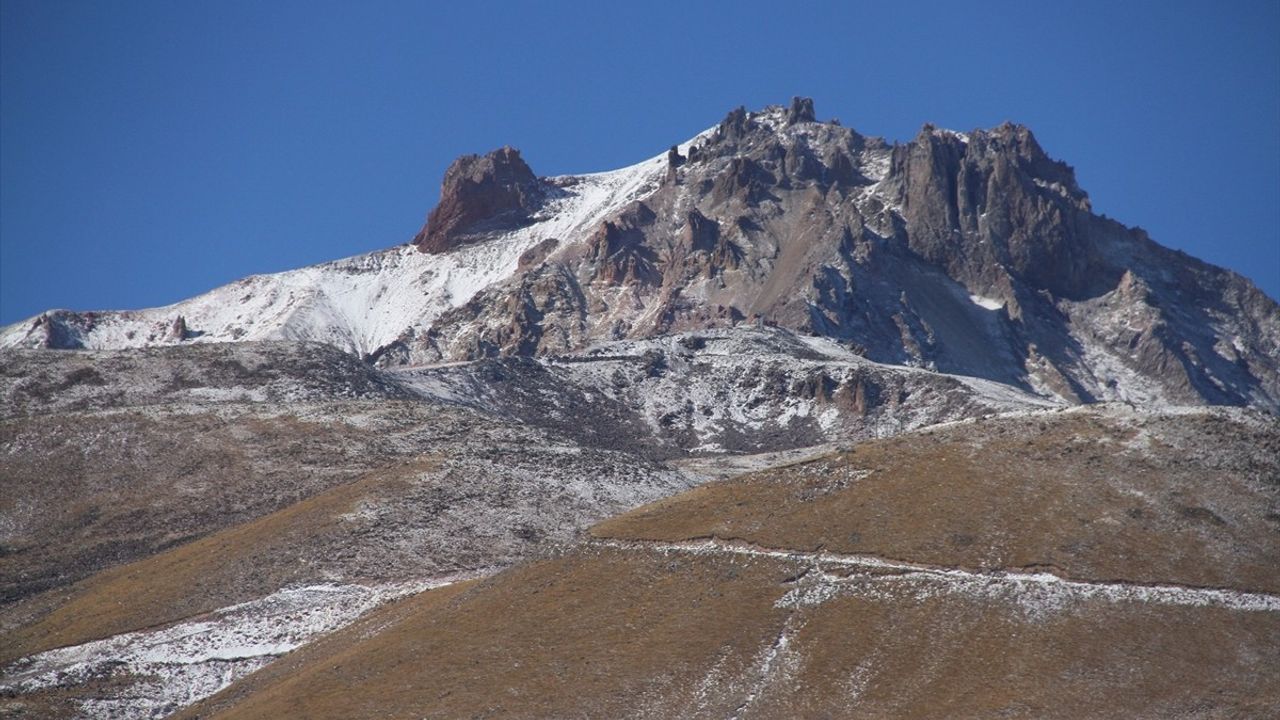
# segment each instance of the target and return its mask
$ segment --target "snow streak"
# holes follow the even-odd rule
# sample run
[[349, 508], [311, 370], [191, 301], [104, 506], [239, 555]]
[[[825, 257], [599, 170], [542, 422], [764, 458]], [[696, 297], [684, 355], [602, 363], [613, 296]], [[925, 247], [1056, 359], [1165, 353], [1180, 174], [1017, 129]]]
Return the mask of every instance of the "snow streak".
[[259, 599], [218, 609], [212, 613], [158, 629], [125, 633], [79, 645], [50, 650], [17, 661], [3, 669], [0, 692], [20, 695], [48, 689], [80, 686], [97, 679], [131, 683], [126, 691], [113, 690], [107, 696], [82, 700], [80, 718], [159, 718], [207, 697], [285, 654], [325, 634], [341, 629], [376, 607], [397, 598], [476, 577], [484, 573], [457, 573], [413, 582], [374, 586], [326, 584], [284, 589]]
[[[1047, 571], [1029, 572], [1010, 570], [989, 571], [902, 561], [864, 554], [841, 554], [761, 547], [746, 543], [704, 539], [673, 542], [607, 539], [593, 541], [592, 545], [622, 550], [699, 555], [743, 556], [801, 563], [813, 566], [796, 587], [778, 600], [778, 607], [800, 607], [817, 605], [846, 591], [873, 590], [877, 583], [926, 583], [935, 587], [916, 594], [933, 595], [938, 590], [990, 596], [994, 595], [1032, 600], [1039, 610], [1058, 609], [1068, 600], [1098, 599], [1115, 602], [1138, 602], [1164, 605], [1210, 607], [1242, 611], [1280, 612], [1280, 595], [1219, 588], [1207, 588], [1176, 584], [1151, 584], [1121, 581], [1099, 582], [1070, 579]], [[837, 567], [863, 572], [845, 575], [829, 572]]]

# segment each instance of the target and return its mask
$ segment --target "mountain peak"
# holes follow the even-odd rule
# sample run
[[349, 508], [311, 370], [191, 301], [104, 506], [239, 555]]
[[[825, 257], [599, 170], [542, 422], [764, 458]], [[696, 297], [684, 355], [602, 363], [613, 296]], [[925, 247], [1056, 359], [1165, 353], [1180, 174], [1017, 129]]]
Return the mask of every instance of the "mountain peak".
[[506, 355], [555, 355], [616, 341], [760, 324], [843, 342], [871, 360], [984, 378], [1071, 402], [1222, 403], [1280, 407], [1280, 308], [1242, 278], [1160, 247], [1142, 232], [1094, 213], [1070, 166], [1048, 155], [1028, 127], [1012, 123], [960, 133], [928, 124], [909, 142], [890, 145], [833, 122], [817, 122], [811, 98], [754, 111], [736, 108], [711, 129], [633, 166], [605, 173], [538, 178], [513, 147], [458, 158], [445, 173], [439, 202], [411, 247], [330, 263], [314, 271], [252, 278], [169, 308], [127, 313], [55, 313], [5, 330], [3, 346], [116, 347], [275, 338], [311, 338], [345, 347], [378, 364], [416, 364]]
[[446, 171], [442, 184], [439, 202], [429, 215], [426, 223], [413, 242], [424, 253], [442, 253], [467, 242], [467, 236], [481, 223], [501, 223], [509, 227], [522, 224], [536, 208], [544, 193], [544, 188], [515, 148], [505, 146], [484, 155], [465, 155], [454, 161]]
[[813, 99], [805, 97], [793, 97], [792, 101], [787, 114], [787, 121], [789, 125], [804, 122], [816, 122]]

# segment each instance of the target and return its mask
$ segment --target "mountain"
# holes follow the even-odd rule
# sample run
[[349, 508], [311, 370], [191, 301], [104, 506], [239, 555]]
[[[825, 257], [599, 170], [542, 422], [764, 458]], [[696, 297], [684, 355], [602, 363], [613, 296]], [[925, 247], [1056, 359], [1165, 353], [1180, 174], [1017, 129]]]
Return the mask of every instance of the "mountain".
[[811, 100], [731, 114], [719, 124], [634, 167], [589, 175], [539, 177], [512, 147], [459, 159], [446, 171], [439, 202], [412, 243], [362, 256], [238, 282], [166, 308], [113, 312], [51, 311], [0, 331], [0, 718], [320, 717], [1270, 717], [1280, 690], [1264, 669], [1280, 662], [1280, 546], [1280, 308], [1245, 279], [1157, 245], [1142, 232], [1093, 213], [1069, 166], [1048, 157], [1025, 127], [957, 133], [927, 126], [910, 142], [892, 145], [816, 118]]
[[117, 348], [266, 339], [326, 342], [384, 367], [510, 356], [551, 356], [618, 340], [651, 338], [698, 329], [770, 326], [840, 341], [869, 360], [984, 378], [1065, 402], [1206, 403], [1280, 408], [1280, 307], [1246, 279], [1158, 245], [1143, 231], [1094, 214], [1069, 165], [1049, 158], [1027, 128], [1010, 124], [960, 134], [926, 125], [912, 141], [891, 145], [832, 122], [817, 122], [811, 100], [796, 98], [789, 107], [733, 111], [718, 125], [654, 158], [615, 172], [538, 178], [513, 148], [458, 159], [445, 174], [440, 201], [413, 244], [277, 275], [255, 276], [169, 307], [133, 312], [51, 312], [2, 329], [0, 347]]

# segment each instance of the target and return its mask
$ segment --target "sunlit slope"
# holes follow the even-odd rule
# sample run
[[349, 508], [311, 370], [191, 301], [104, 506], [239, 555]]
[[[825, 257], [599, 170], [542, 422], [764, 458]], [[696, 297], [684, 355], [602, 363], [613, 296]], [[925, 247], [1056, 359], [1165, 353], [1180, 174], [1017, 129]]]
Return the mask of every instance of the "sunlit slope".
[[1280, 663], [1280, 554], [1275, 420], [1263, 416], [1205, 412], [1143, 416], [1110, 409], [987, 419], [861, 446], [846, 454], [713, 484], [623, 515], [594, 528], [594, 541], [505, 572], [443, 600], [393, 617], [345, 637], [333, 650], [287, 670], [251, 676], [181, 716], [232, 718], [287, 716], [360, 718], [557, 717], [757, 718], [900, 717], [1266, 717], [1280, 702], [1280, 682], [1265, 669]]

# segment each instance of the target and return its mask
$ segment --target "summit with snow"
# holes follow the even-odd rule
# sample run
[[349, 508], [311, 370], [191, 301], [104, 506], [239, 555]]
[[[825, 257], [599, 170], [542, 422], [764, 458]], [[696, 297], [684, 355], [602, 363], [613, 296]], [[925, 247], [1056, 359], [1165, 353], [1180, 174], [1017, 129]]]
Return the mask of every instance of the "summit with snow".
[[539, 178], [512, 147], [456, 160], [445, 174], [440, 200], [413, 243], [293, 271], [250, 277], [171, 306], [139, 311], [97, 312], [51, 311], [0, 330], [0, 347], [111, 349], [214, 342], [297, 340], [327, 343], [380, 366], [416, 365], [509, 355], [546, 356], [578, 352], [601, 343], [717, 328], [769, 326], [837, 341], [874, 361], [979, 377], [1064, 402], [1205, 403], [1280, 408], [1280, 307], [1243, 277], [1160, 246], [1140, 230], [1094, 214], [1069, 165], [1047, 156], [1028, 128], [1011, 124], [961, 133], [926, 126], [909, 142], [893, 144], [817, 118], [811, 99], [795, 98], [790, 105], [734, 111], [709, 130], [633, 166], [609, 172]]

